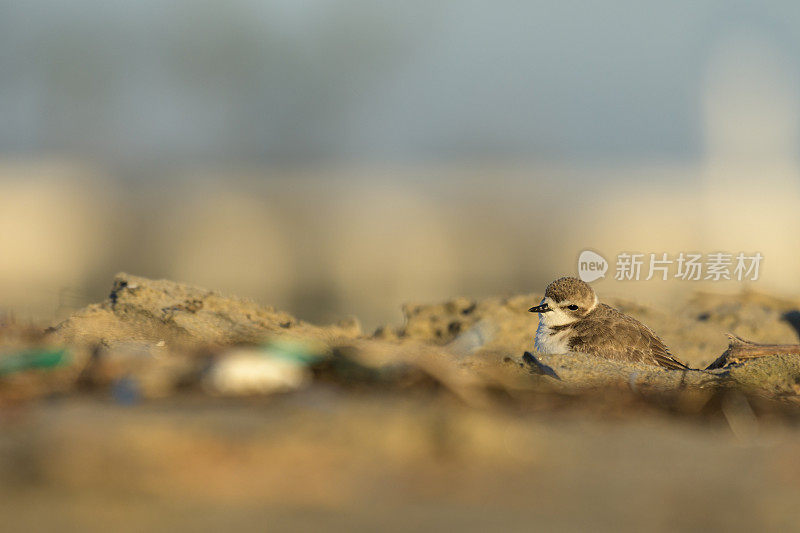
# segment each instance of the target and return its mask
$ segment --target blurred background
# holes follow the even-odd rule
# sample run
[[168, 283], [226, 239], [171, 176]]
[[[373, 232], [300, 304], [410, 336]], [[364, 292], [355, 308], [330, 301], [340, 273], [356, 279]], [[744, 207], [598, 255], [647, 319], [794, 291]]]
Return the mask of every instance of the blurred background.
[[[401, 303], [539, 291], [554, 277], [575, 273], [577, 256], [585, 247], [600, 251], [612, 264], [612, 271], [598, 283], [601, 294], [630, 296], [646, 302], [698, 287], [686, 281], [616, 282], [612, 263], [618, 252], [761, 252], [765, 257], [755, 289], [794, 295], [800, 293], [797, 229], [800, 218], [800, 4], [786, 0], [761, 2], [717, 1], [517, 2], [317, 0], [143, 0], [136, 2], [113, 0], [0, 0], [0, 308], [25, 319], [52, 320], [106, 296], [115, 271], [170, 278], [253, 298], [317, 322], [356, 314], [367, 327], [399, 320]], [[715, 282], [714, 290], [741, 290], [741, 282]]]

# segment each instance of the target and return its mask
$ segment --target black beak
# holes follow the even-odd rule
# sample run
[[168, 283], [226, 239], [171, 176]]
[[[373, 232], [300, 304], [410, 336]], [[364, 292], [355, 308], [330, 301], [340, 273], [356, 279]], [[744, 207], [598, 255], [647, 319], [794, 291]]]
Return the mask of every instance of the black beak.
[[543, 303], [543, 304], [533, 307], [529, 309], [529, 312], [542, 313], [552, 311], [552, 310], [547, 303]]

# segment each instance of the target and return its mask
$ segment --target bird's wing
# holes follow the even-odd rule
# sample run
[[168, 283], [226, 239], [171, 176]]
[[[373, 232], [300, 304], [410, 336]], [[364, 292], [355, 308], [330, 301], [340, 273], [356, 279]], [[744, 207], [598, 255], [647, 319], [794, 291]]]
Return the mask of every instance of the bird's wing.
[[652, 331], [646, 328], [642, 336], [646, 341], [649, 346], [649, 354], [657, 365], [668, 369], [683, 370], [688, 370], [689, 367], [674, 357], [666, 346], [659, 337], [655, 335]]
[[689, 367], [672, 356], [665, 344], [648, 328], [633, 318], [602, 304], [603, 308], [592, 317], [576, 327], [576, 333], [570, 348], [576, 351], [591, 351], [602, 357], [614, 360], [637, 362], [656, 365], [669, 369], [688, 369]]

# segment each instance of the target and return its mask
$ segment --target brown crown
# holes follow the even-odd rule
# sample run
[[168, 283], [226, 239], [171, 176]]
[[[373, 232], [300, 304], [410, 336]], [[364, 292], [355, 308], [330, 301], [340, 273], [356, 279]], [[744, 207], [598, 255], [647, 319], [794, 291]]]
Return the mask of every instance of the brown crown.
[[579, 300], [590, 300], [594, 298], [594, 291], [588, 284], [574, 277], [562, 277], [550, 283], [547, 287], [544, 295], [551, 298], [556, 302], [560, 302], [566, 299]]

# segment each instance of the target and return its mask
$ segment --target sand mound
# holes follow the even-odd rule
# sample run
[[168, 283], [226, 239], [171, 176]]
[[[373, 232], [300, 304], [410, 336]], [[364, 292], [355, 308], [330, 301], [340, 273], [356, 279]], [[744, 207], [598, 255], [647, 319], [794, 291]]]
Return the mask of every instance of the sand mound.
[[[521, 388], [548, 386], [581, 388], [612, 385], [632, 388], [660, 390], [737, 386], [772, 395], [795, 395], [800, 381], [800, 355], [775, 355], [709, 372], [670, 372], [654, 367], [610, 362], [589, 356], [539, 356], [523, 360], [524, 352], [533, 351], [532, 338], [538, 319], [526, 310], [541, 298], [536, 294], [475, 301], [461, 298], [438, 304], [404, 306], [404, 324], [382, 327], [371, 337], [362, 333], [356, 320], [329, 326], [310, 325], [288, 314], [241, 298], [225, 296], [213, 291], [164, 280], [152, 280], [119, 273], [107, 301], [87, 307], [50, 331], [51, 338], [70, 346], [101, 346], [108, 352], [130, 350], [131, 344], [144, 344], [148, 353], [160, 350], [175, 357], [201, 346], [212, 350], [233, 345], [259, 345], [285, 339], [300, 341], [321, 358], [336, 359], [336, 369], [342, 359], [377, 370], [411, 365], [466, 398], [483, 386]], [[721, 355], [727, 343], [724, 333], [731, 332], [756, 340], [780, 343], [795, 342], [795, 317], [800, 315], [797, 303], [750, 293], [734, 296], [700, 295], [682, 306], [679, 313], [665, 313], [621, 301], [608, 302], [643, 321], [664, 338], [675, 354], [695, 367], [703, 367]], [[386, 375], [398, 376], [402, 374], [383, 373], [381, 380], [386, 385]], [[368, 372], [348, 376], [371, 375], [376, 374]]]
[[119, 343], [142, 342], [167, 343], [173, 345], [227, 345], [260, 342], [269, 337], [290, 337], [329, 342], [361, 336], [360, 324], [354, 320], [327, 327], [318, 327], [299, 320], [287, 313], [259, 305], [248, 299], [225, 296], [210, 290], [165, 280], [152, 280], [121, 273], [115, 277], [108, 299], [101, 303], [88, 306], [51, 330], [52, 335], [69, 344], [101, 344], [108, 347]]

